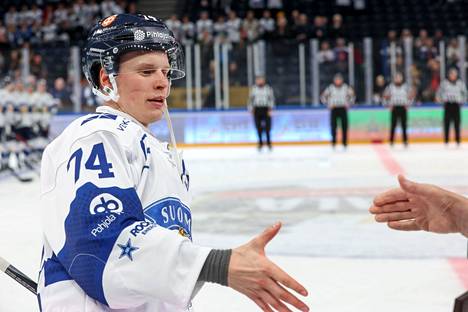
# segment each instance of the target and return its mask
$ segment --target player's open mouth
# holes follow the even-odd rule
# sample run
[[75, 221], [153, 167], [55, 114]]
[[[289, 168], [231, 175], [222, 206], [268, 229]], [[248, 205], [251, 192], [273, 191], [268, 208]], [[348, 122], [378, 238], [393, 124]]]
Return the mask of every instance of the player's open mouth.
[[162, 108], [164, 105], [165, 101], [164, 97], [157, 97], [155, 98], [151, 98], [147, 100], [149, 103], [158, 108]]

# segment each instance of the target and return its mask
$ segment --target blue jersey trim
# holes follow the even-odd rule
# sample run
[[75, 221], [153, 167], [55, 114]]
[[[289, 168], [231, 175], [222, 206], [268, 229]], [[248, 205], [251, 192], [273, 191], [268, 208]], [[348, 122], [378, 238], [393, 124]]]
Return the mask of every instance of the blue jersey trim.
[[64, 246], [57, 256], [60, 262], [67, 270], [69, 274], [85, 292], [89, 296], [97, 300], [104, 305], [108, 305], [104, 292], [102, 281], [104, 269], [118, 237], [123, 229], [138, 221], [144, 221], [144, 215], [140, 200], [134, 188], [121, 189], [117, 187], [101, 188], [89, 182], [78, 188], [75, 198], [70, 205], [70, 211], [65, 221], [66, 240]]

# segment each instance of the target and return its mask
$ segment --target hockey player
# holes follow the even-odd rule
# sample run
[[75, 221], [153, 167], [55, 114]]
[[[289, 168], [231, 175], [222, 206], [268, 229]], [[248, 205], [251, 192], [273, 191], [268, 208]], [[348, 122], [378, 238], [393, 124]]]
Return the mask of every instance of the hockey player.
[[340, 73], [336, 73], [333, 79], [333, 83], [324, 90], [321, 96], [321, 100], [330, 110], [330, 124], [332, 139], [332, 146], [335, 147], [336, 143], [336, 136], [338, 120], [340, 120], [342, 132], [342, 143], [345, 149], [347, 146], [348, 140], [348, 108], [355, 103], [355, 94], [353, 88], [344, 83], [343, 77]]
[[104, 106], [98, 108], [96, 112], [73, 121], [44, 151], [41, 172], [41, 207], [44, 247], [42, 263], [38, 285], [39, 301], [43, 311], [145, 311], [189, 311], [192, 298], [203, 283], [208, 281], [226, 285], [246, 295], [265, 311], [280, 310], [289, 312], [288, 303], [303, 311], [308, 311], [307, 306], [291, 293], [287, 287], [306, 296], [306, 289], [265, 257], [264, 247], [278, 232], [280, 224], [273, 226], [247, 244], [231, 250], [216, 250], [192, 244], [192, 217], [190, 209], [189, 181], [185, 164], [173, 147], [159, 141], [148, 129], [148, 125], [165, 117], [170, 125], [166, 104], [171, 80], [184, 77], [181, 48], [165, 24], [153, 16], [120, 14], [107, 17], [91, 29], [84, 52], [83, 70], [95, 93], [106, 101]]
[[467, 91], [464, 82], [458, 78], [458, 72], [456, 68], [451, 68], [448, 73], [448, 79], [445, 79], [441, 84], [437, 93], [436, 102], [443, 103], [444, 105], [444, 139], [445, 145], [449, 143], [450, 125], [453, 121], [455, 133], [455, 138], [458, 145], [461, 143], [460, 127], [461, 121], [461, 106], [465, 103]]
[[58, 100], [53, 98], [51, 94], [47, 92], [47, 86], [45, 80], [39, 80], [37, 84], [36, 99], [36, 103], [39, 113], [38, 120], [39, 132], [40, 136], [44, 139], [48, 139], [49, 133], [50, 120], [57, 110]]
[[385, 101], [385, 104], [389, 106], [391, 111], [390, 145], [394, 145], [394, 138], [396, 127], [398, 122], [401, 122], [403, 141], [405, 148], [408, 144], [407, 127], [407, 111], [409, 107], [413, 101], [415, 93], [408, 85], [404, 83], [404, 79], [402, 73], [396, 73], [391, 84], [385, 89], [383, 97]]
[[257, 131], [258, 137], [258, 149], [260, 152], [263, 146], [263, 141], [262, 137], [264, 131], [266, 135], [267, 146], [271, 150], [272, 148], [270, 136], [271, 126], [271, 113], [275, 103], [274, 94], [272, 88], [266, 84], [265, 78], [262, 76], [258, 76], [255, 82], [255, 86], [252, 87], [250, 91], [248, 107], [252, 113], [254, 117], [255, 126]]

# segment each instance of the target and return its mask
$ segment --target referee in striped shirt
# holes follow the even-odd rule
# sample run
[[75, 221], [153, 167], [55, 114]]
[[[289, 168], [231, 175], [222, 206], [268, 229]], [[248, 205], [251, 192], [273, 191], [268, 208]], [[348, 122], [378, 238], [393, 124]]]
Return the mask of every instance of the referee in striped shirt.
[[338, 73], [333, 77], [333, 83], [324, 90], [321, 96], [321, 100], [330, 110], [330, 118], [332, 141], [333, 149], [336, 144], [336, 137], [338, 121], [339, 119], [340, 121], [342, 132], [342, 143], [345, 148], [347, 147], [348, 131], [348, 117], [347, 110], [355, 102], [355, 94], [353, 88], [349, 86], [345, 83], [342, 75]]
[[408, 144], [407, 127], [407, 112], [408, 108], [411, 104], [414, 98], [414, 91], [412, 91], [408, 85], [404, 83], [403, 79], [403, 75], [400, 73], [396, 73], [391, 84], [385, 89], [383, 96], [386, 105], [390, 106], [391, 114], [390, 143], [393, 147], [394, 141], [394, 136], [397, 124], [399, 122], [401, 122], [403, 141], [406, 148]]
[[249, 111], [253, 113], [255, 125], [258, 135], [258, 150], [261, 151], [263, 144], [263, 134], [265, 131], [266, 137], [266, 142], [270, 151], [272, 147], [270, 135], [271, 129], [271, 112], [275, 104], [275, 100], [273, 91], [271, 87], [267, 85], [264, 76], [256, 76], [255, 86], [251, 88], [250, 92], [248, 105]]
[[450, 125], [453, 121], [455, 132], [455, 136], [458, 146], [461, 142], [461, 136], [460, 132], [461, 116], [460, 109], [466, 100], [466, 95], [467, 91], [464, 82], [458, 78], [458, 72], [456, 68], [451, 68], [448, 73], [448, 79], [445, 79], [441, 84], [436, 95], [436, 102], [443, 103], [444, 105], [444, 138], [445, 144], [448, 144], [450, 133]]

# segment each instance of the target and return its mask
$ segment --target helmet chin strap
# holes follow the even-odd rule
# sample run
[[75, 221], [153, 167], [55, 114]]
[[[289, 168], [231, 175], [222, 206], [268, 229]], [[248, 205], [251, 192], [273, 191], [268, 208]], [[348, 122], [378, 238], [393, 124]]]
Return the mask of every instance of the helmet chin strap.
[[167, 106], [167, 99], [169, 96], [171, 88], [171, 80], [169, 80], [169, 85], [168, 92], [166, 98], [166, 105], [163, 106], [163, 110], [165, 119], [167, 124], [170, 136], [171, 144], [173, 148], [171, 152], [173, 156], [176, 163], [176, 167], [178, 171], [180, 177], [182, 177], [183, 172], [182, 169], [182, 164], [180, 155], [177, 150], [177, 146], [175, 137], [171, 120]]
[[102, 88], [103, 90], [95, 88], [92, 89], [93, 93], [104, 101], [112, 101], [117, 102], [119, 99], [118, 89], [117, 84], [115, 78], [116, 74], [109, 74], [109, 80], [111, 84], [112, 88], [105, 86]]

